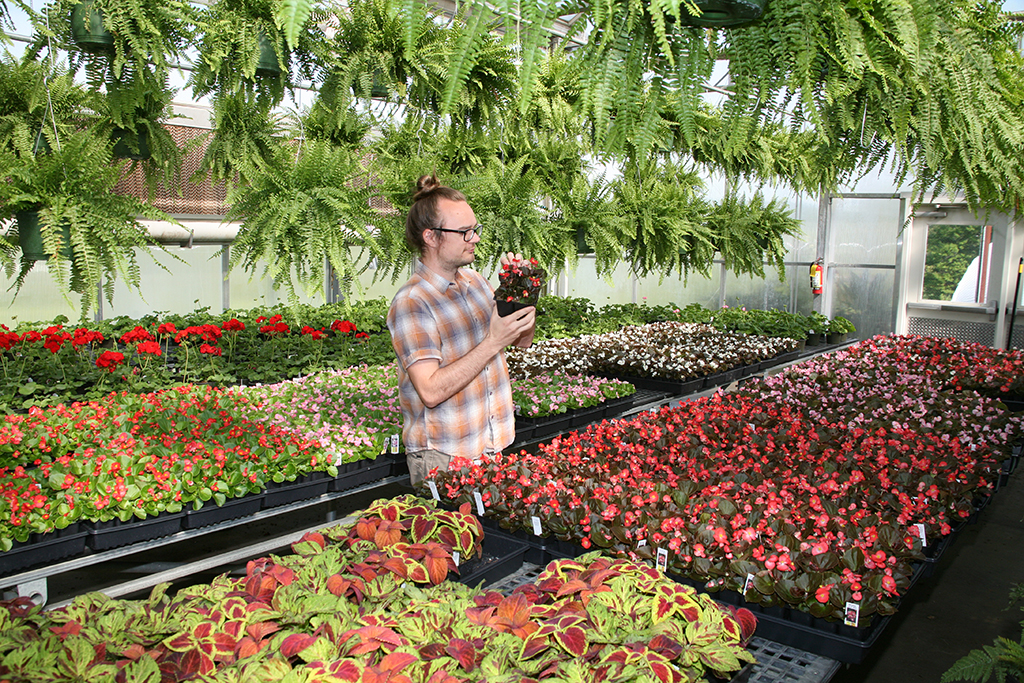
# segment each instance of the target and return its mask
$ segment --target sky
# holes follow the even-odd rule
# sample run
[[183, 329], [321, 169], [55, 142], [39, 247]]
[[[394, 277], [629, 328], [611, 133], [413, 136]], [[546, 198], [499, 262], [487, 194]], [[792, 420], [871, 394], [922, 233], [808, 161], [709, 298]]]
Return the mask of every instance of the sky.
[[1024, 0], [1004, 0], [1003, 5], [1003, 9], [1006, 11], [1015, 12], [1024, 11]]

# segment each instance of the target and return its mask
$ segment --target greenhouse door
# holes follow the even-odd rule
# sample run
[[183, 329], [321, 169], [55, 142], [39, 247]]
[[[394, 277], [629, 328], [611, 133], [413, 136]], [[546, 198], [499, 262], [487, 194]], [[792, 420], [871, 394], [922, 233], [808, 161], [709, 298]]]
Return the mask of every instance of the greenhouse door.
[[896, 323], [896, 286], [897, 265], [900, 260], [900, 228], [903, 222], [905, 202], [899, 197], [888, 194], [846, 194], [842, 196], [825, 196], [823, 210], [819, 209], [818, 253], [823, 256], [826, 267], [824, 292], [818, 310], [832, 317], [842, 316], [852, 321], [857, 330], [854, 336], [863, 339], [879, 334], [893, 333]]

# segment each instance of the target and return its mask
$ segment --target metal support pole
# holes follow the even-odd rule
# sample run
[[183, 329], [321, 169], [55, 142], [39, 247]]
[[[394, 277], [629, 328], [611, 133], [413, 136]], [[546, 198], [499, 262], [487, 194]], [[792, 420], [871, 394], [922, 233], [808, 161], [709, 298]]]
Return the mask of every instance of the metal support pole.
[[1022, 273], [1024, 270], [1024, 257], [1021, 257], [1019, 261], [1015, 289], [1008, 330], [1006, 349], [1008, 350], [1012, 348], [1012, 336], [1020, 289]]

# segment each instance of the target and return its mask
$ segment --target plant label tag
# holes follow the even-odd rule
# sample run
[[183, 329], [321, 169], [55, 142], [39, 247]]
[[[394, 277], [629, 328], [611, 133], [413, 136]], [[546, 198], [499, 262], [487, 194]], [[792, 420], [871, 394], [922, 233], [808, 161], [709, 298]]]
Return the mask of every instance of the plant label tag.
[[480, 516], [484, 516], [484, 506], [483, 502], [482, 497], [479, 491], [474, 491], [473, 496], [476, 503], [477, 513]]
[[756, 432], [756, 425], [753, 423], [748, 423], [748, 426], [752, 432]]
[[918, 536], [921, 540], [922, 548], [927, 547], [927, 543], [925, 527], [924, 523], [917, 523], [913, 525], [912, 530], [913, 534]]
[[439, 495], [436, 484], [434, 480], [428, 480], [427, 483], [431, 493], [432, 497], [435, 501], [440, 501]]
[[537, 516], [531, 516], [532, 527], [534, 535], [538, 536], [542, 536], [542, 527], [540, 518]]
[[657, 569], [663, 572], [667, 571], [668, 554], [668, 550], [664, 548], [657, 549], [656, 564]]
[[749, 590], [753, 588], [754, 582], [755, 577], [753, 573], [747, 573], [744, 584], [743, 591], [744, 596]]
[[399, 450], [399, 434], [392, 434], [390, 438], [390, 445], [392, 454], [398, 454]]
[[460, 564], [460, 553], [457, 551], [453, 551], [452, 554], [452, 560], [457, 568]]
[[387, 437], [385, 437], [380, 454], [381, 455], [386, 454], [388, 447], [388, 441]]
[[844, 619], [844, 624], [855, 628], [859, 626], [859, 603], [848, 602], [845, 604]]
[[646, 539], [640, 539], [637, 543], [637, 548], [643, 547], [647, 545], [647, 543]]

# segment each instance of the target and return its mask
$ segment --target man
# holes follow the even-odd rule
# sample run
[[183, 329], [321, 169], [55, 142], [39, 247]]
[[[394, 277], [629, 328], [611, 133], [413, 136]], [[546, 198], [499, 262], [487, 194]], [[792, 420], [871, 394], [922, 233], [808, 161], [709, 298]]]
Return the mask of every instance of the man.
[[[512, 344], [526, 348], [532, 343], [536, 310], [531, 306], [503, 319], [497, 315], [492, 286], [482, 275], [464, 267], [473, 262], [481, 228], [463, 193], [439, 184], [435, 175], [421, 177], [406, 223], [406, 240], [421, 255], [414, 276], [398, 291], [389, 309], [388, 324], [398, 361], [401, 406], [403, 414], [403, 436], [413, 485], [417, 484], [435, 467], [446, 470], [452, 457], [477, 458], [482, 454], [500, 451], [514, 441], [515, 427], [511, 387], [503, 349]], [[520, 255], [508, 254], [501, 258], [502, 264], [522, 260]]]

